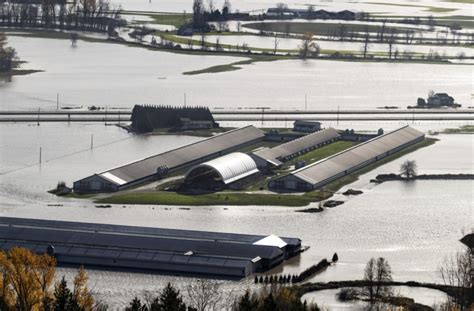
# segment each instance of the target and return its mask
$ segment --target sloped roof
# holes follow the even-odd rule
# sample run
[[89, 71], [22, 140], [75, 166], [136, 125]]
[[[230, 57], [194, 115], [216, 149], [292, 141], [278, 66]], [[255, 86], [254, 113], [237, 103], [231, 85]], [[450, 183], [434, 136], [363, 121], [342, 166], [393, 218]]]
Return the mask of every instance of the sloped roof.
[[170, 169], [195, 161], [199, 159], [223, 152], [229, 149], [264, 137], [264, 133], [259, 129], [252, 126], [245, 127], [229, 131], [222, 134], [211, 137], [192, 144], [137, 161], [98, 174], [98, 175], [119, 186], [139, 180], [155, 174], [160, 166], [165, 166]]
[[281, 248], [285, 247], [287, 244], [287, 243], [277, 236], [272, 234], [268, 236], [253, 243], [255, 245], [274, 246]]
[[422, 132], [408, 126], [399, 129], [372, 139], [317, 162], [292, 172], [291, 174], [313, 185], [330, 178], [338, 174], [361, 164], [371, 159], [384, 154], [396, 148], [425, 136]]
[[337, 130], [332, 128], [328, 128], [317, 132], [306, 135], [302, 137], [280, 145], [270, 149], [262, 149], [254, 152], [255, 155], [277, 165], [281, 165], [280, 159], [284, 158], [302, 151], [304, 150], [333, 139], [339, 138], [340, 136]]
[[225, 184], [228, 184], [251, 175], [256, 173], [259, 171], [255, 162], [249, 155], [239, 152], [235, 152], [212, 160], [198, 165], [192, 168], [186, 175], [187, 180], [197, 169], [202, 168], [209, 168], [215, 171], [221, 176], [222, 180]]

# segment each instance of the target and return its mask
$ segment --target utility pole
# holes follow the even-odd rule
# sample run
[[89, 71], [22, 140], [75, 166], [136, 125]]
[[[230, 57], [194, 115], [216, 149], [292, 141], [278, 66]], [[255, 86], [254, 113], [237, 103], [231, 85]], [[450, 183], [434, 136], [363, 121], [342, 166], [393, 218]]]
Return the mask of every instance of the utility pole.
[[40, 124], [40, 108], [38, 108], [37, 124], [38, 127]]
[[57, 110], [59, 110], [59, 93], [57, 93]]
[[107, 105], [105, 109], [106, 110], [105, 113], [105, 125], [107, 125], [107, 114], [108, 110], [107, 112]]
[[39, 152], [39, 164], [43, 163], [42, 162], [42, 147], [40, 147]]
[[93, 147], [93, 134], [91, 134], [91, 144], [90, 148], [92, 151]]

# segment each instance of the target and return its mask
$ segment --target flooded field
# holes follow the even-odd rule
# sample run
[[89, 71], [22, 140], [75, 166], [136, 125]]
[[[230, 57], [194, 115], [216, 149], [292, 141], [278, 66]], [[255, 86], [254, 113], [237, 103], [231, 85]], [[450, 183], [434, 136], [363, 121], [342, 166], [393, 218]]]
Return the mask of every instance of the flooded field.
[[227, 57], [182, 55], [104, 43], [92, 43], [80, 41], [77, 48], [71, 48], [69, 40], [26, 38], [10, 36], [9, 41], [17, 50], [22, 59], [28, 61], [24, 68], [42, 69], [46, 72], [13, 77], [12, 81], [0, 84], [1, 99], [0, 109], [8, 110], [27, 109], [55, 109], [58, 92], [61, 106], [86, 106], [131, 107], [136, 104], [150, 104], [183, 105], [183, 94], [187, 93], [187, 104], [227, 108], [250, 107], [268, 107], [276, 109], [303, 109], [305, 93], [308, 99], [307, 109], [373, 109], [380, 106], [397, 106], [404, 107], [415, 104], [418, 97], [426, 97], [429, 90], [450, 93], [462, 107], [472, 106], [472, 66], [462, 65], [446, 65], [354, 62], [313, 60], [308, 61], [292, 60], [258, 63], [243, 66], [241, 70], [228, 72], [190, 76], [181, 75], [185, 72], [238, 61], [243, 58]]
[[[275, 43], [275, 39], [269, 36], [241, 35], [243, 36], [219, 36], [214, 35], [206, 37], [206, 42], [215, 43], [218, 39], [220, 44], [233, 45], [237, 45], [241, 46], [246, 45], [250, 48], [255, 48], [274, 49]], [[393, 51], [398, 50], [400, 54], [404, 52], [411, 53], [435, 53], [452, 57], [456, 57], [459, 53], [463, 52], [468, 57], [474, 56], [474, 49], [467, 47], [433, 46], [425, 45], [408, 45], [398, 44], [393, 46]], [[316, 40], [321, 49], [331, 52], [334, 51], [343, 51], [360, 53], [363, 46], [363, 42], [346, 42], [330, 41]], [[277, 48], [285, 50], [298, 50], [301, 43], [301, 39], [283, 38], [277, 38]], [[388, 45], [380, 43], [370, 43], [370, 52], [388, 52]], [[194, 36], [193, 39], [200, 40], [200, 36]]]
[[[347, 0], [329, 1], [313, 0], [303, 3], [297, 0], [289, 0], [284, 2], [291, 7], [302, 8], [306, 8], [307, 3], [326, 10], [350, 10], [363, 11], [373, 13], [382, 13], [396, 15], [415, 15], [420, 14], [427, 15], [431, 14], [440, 15], [452, 14], [469, 16], [471, 13], [468, 5], [459, 2], [423, 0], [414, 2], [409, 0], [403, 0], [393, 1], [389, 0], [371, 1], [355, 1]], [[122, 0], [113, 0], [112, 3], [126, 10], [148, 11], [161, 12], [192, 12], [192, 2], [188, 0]], [[270, 7], [274, 7], [279, 1], [273, 0], [266, 0], [262, 1], [254, 0], [250, 1], [244, 0], [235, 0], [231, 2], [233, 10], [238, 10], [242, 12], [249, 11], [263, 11]], [[221, 7], [224, 0], [215, 1], [217, 7]], [[443, 8], [440, 10], [432, 9], [434, 8]]]
[[[342, 302], [337, 299], [337, 294], [340, 290], [326, 290], [307, 294], [301, 297], [309, 302], [316, 302], [319, 307], [326, 307], [333, 311], [338, 311], [353, 310], [358, 311], [367, 310], [367, 303], [359, 301], [355, 302]], [[446, 301], [447, 297], [445, 293], [437, 290], [422, 288], [418, 288], [402, 286], [392, 287], [393, 295], [395, 296], [399, 296], [411, 298], [415, 300], [415, 302], [428, 306], [433, 306], [438, 305]]]
[[[69, 184], [74, 180], [99, 171], [201, 139], [196, 137], [162, 136], [133, 136], [116, 127], [100, 125], [74, 124], [67, 126], [56, 124], [27, 125], [1, 124], [0, 129], [0, 148], [2, 152], [0, 163], [0, 215], [121, 224], [259, 234], [274, 234], [300, 237], [310, 249], [284, 267], [283, 273], [296, 273], [337, 251], [340, 259], [338, 264], [312, 279], [316, 281], [343, 280], [361, 278], [365, 264], [371, 257], [385, 256], [394, 270], [394, 279], [403, 281], [412, 280], [431, 282], [439, 281], [438, 268], [444, 258], [462, 248], [458, 240], [472, 225], [474, 183], [470, 181], [417, 181], [412, 183], [394, 182], [375, 186], [368, 181], [379, 173], [397, 172], [400, 164], [406, 159], [418, 161], [419, 173], [474, 173], [474, 144], [472, 135], [439, 135], [440, 141], [436, 144], [403, 157], [361, 176], [360, 180], [347, 187], [364, 190], [364, 195], [342, 199], [348, 201], [343, 205], [319, 214], [296, 214], [294, 208], [276, 207], [222, 207], [218, 206], [200, 207], [184, 210], [179, 207], [118, 205], [108, 209], [97, 209], [90, 200], [67, 199], [55, 197], [46, 193], [59, 180], [65, 180]], [[191, 280], [186, 278], [119, 272], [108, 272], [91, 270], [91, 287], [114, 308], [147, 290], [158, 290], [169, 280], [183, 288]], [[242, 290], [252, 285], [253, 279], [239, 282], [223, 282], [226, 291]], [[43, 146], [43, 165], [38, 165], [37, 158], [39, 146]], [[94, 133], [95, 148], [90, 150], [90, 133]], [[73, 270], [62, 268], [59, 272], [71, 276]]]

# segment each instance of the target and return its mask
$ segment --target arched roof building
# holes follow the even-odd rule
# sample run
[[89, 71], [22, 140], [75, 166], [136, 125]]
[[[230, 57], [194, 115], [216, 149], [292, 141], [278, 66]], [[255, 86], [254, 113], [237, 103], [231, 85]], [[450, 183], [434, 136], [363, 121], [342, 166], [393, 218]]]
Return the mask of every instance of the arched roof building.
[[212, 160], [198, 165], [189, 170], [185, 178], [185, 182], [197, 182], [200, 180], [209, 180], [220, 181], [227, 185], [231, 183], [256, 173], [259, 171], [256, 163], [249, 155], [239, 152], [235, 152]]

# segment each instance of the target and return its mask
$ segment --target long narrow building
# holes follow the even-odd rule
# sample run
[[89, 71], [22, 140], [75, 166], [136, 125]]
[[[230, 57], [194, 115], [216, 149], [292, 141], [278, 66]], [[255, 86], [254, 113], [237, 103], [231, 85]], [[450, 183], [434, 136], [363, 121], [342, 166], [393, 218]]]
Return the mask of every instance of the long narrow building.
[[422, 132], [408, 126], [399, 129], [372, 139], [324, 159], [296, 170], [289, 174], [269, 182], [269, 188], [296, 191], [311, 191], [322, 187], [337, 179], [350, 174], [355, 171], [400, 151], [407, 147], [423, 140], [425, 136]]
[[80, 180], [74, 182], [74, 191], [78, 193], [101, 192], [110, 192], [122, 190], [147, 181], [166, 176], [166, 175], [218, 157], [255, 143], [263, 139], [265, 135], [263, 131], [252, 126], [247, 126], [205, 139], [195, 143], [121, 166], [104, 172], [98, 173]]
[[280, 166], [286, 161], [315, 149], [339, 139], [340, 135], [336, 129], [329, 128], [317, 132], [306, 135], [302, 137], [277, 146], [272, 148], [264, 148], [253, 153], [253, 155], [264, 160], [268, 163], [274, 166]]
[[47, 253], [55, 258], [60, 265], [80, 265], [110, 269], [138, 270], [177, 275], [197, 275], [222, 278], [242, 278], [256, 272], [263, 272], [281, 264], [287, 259], [297, 255], [301, 249], [301, 240], [296, 238], [281, 238], [273, 235], [265, 236], [169, 229], [58, 221], [0, 217], [0, 250], [8, 251], [14, 247], [24, 247], [36, 253]]

